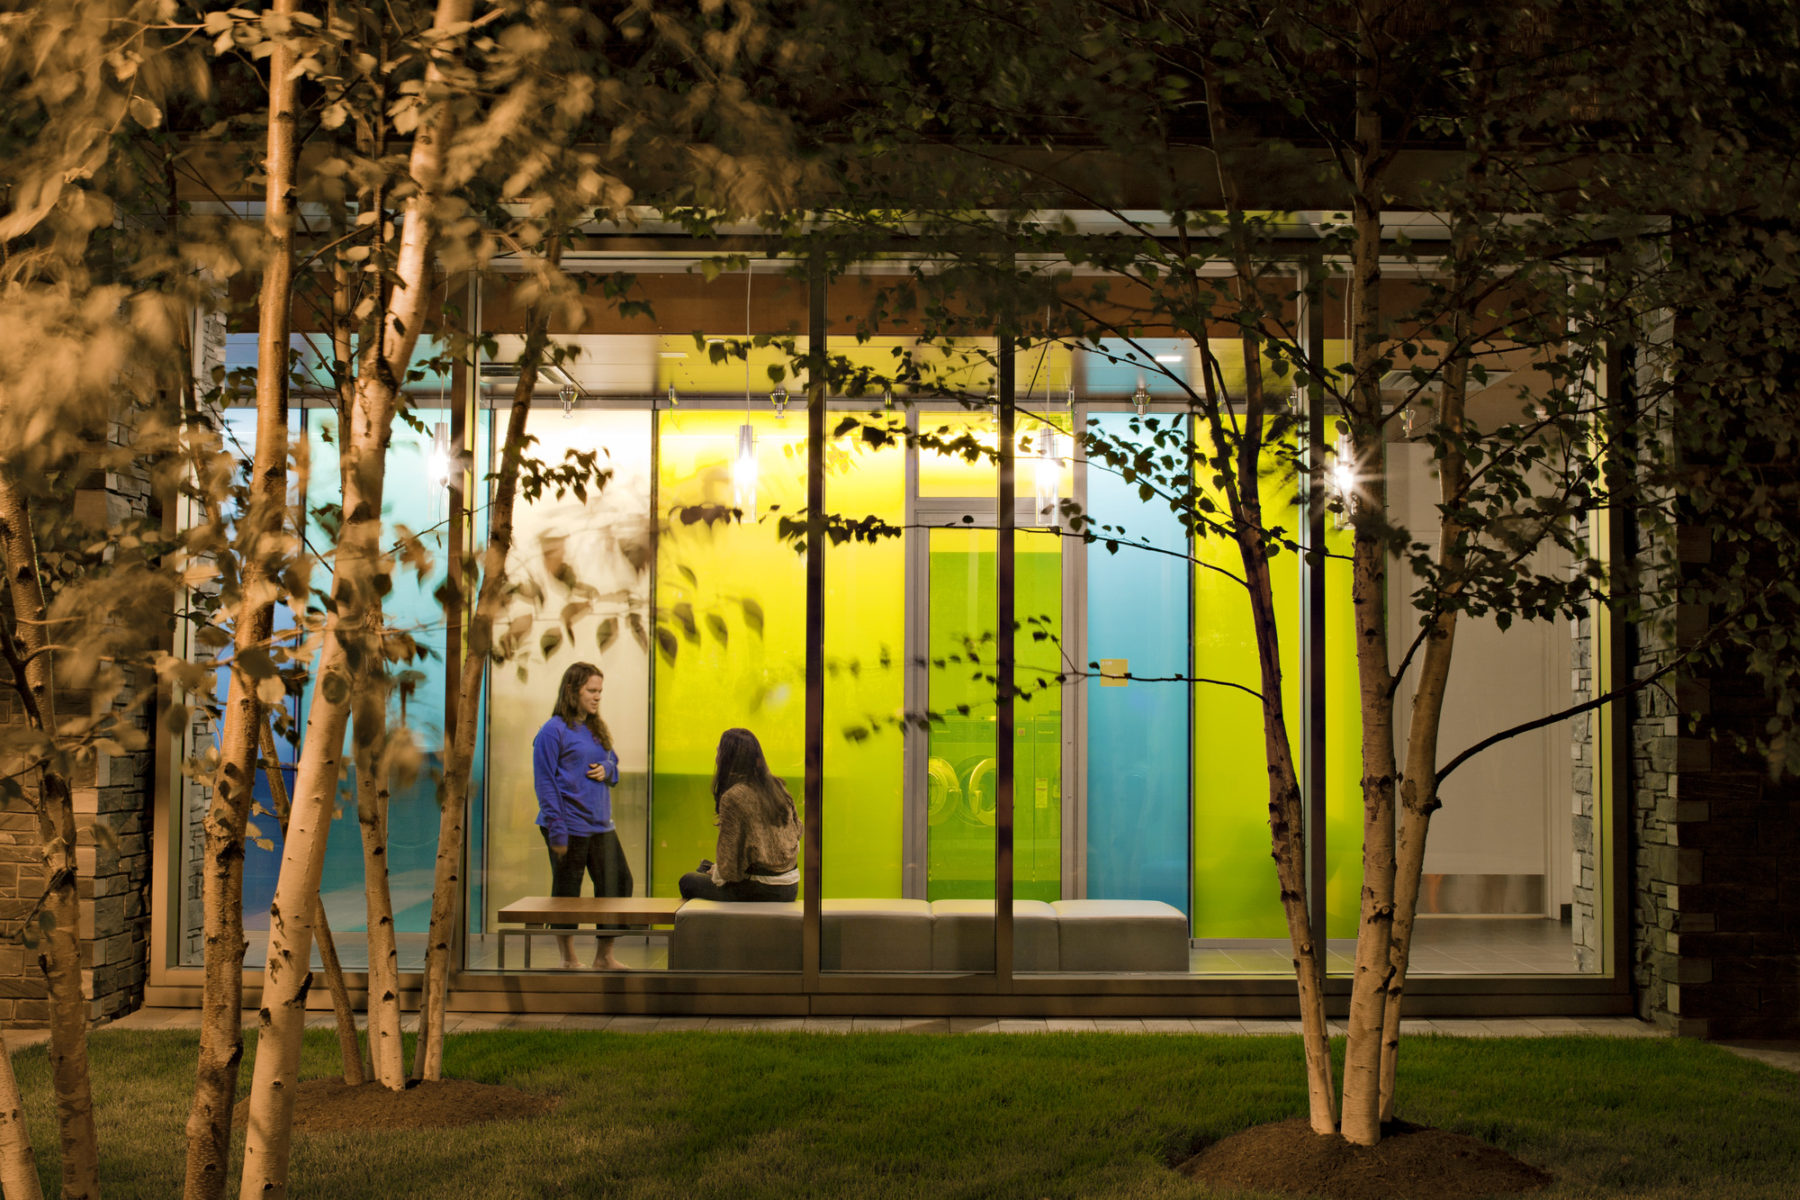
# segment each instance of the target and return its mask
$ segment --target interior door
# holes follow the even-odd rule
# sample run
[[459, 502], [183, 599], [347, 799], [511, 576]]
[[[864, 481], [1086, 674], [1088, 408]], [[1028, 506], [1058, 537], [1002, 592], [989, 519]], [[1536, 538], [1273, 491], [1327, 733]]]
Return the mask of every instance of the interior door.
[[[997, 536], [993, 528], [969, 524], [925, 530], [923, 574], [924, 707], [937, 715], [924, 735], [921, 796], [925, 829], [926, 898], [992, 898], [998, 773], [995, 681]], [[1014, 897], [1055, 901], [1061, 897], [1062, 841], [1062, 645], [1062, 572], [1060, 540], [1052, 530], [1020, 528], [1015, 540], [1016, 682], [1022, 693], [1015, 705]]]

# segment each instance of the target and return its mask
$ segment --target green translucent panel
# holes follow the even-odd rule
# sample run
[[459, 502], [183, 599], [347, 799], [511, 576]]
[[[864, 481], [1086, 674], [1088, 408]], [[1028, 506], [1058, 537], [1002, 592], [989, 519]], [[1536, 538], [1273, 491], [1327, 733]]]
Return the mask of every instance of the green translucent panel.
[[[654, 772], [651, 791], [652, 864], [655, 894], [674, 894], [679, 876], [715, 853], [716, 831], [710, 785], [718, 737], [725, 728], [744, 726], [758, 735], [772, 768], [803, 802], [804, 733], [805, 569], [795, 544], [778, 539], [777, 518], [800, 513], [805, 503], [806, 421], [799, 412], [779, 420], [764, 407], [749, 416], [739, 412], [668, 411], [658, 426], [658, 495], [664, 530], [658, 543], [656, 607], [670, 651], [656, 662], [653, 706]], [[825, 656], [827, 661], [823, 888], [828, 896], [898, 897], [901, 888], [902, 740], [890, 725], [867, 737], [846, 736], [846, 731], [895, 717], [903, 708], [904, 555], [898, 538], [875, 543], [831, 545], [826, 552]], [[903, 512], [904, 458], [898, 447], [873, 452], [844, 439], [827, 448], [827, 505], [846, 516], [875, 515], [897, 524]], [[755, 520], [685, 520], [681, 510], [698, 505], [720, 510], [747, 503], [753, 473]], [[736, 464], [746, 421], [754, 431], [754, 471]]]
[[490, 670], [487, 774], [481, 813], [485, 838], [473, 843], [489, 929], [498, 909], [524, 896], [549, 893], [549, 858], [538, 829], [532, 755], [533, 739], [553, 710], [561, 676], [578, 660], [598, 665], [606, 677], [601, 713], [620, 756], [621, 781], [613, 788], [614, 820], [640, 895], [651, 894], [647, 885], [648, 641], [632, 635], [634, 618], [641, 630], [649, 598], [650, 412], [639, 411], [534, 409], [526, 429], [535, 440], [531, 453], [545, 464], [562, 464], [568, 451], [594, 452], [610, 474], [604, 487], [582, 496], [546, 492], [533, 501], [520, 496], [514, 515], [514, 545], [506, 570], [514, 594], [496, 626], [509, 659]]
[[[930, 662], [927, 707], [945, 716], [930, 728], [927, 754], [928, 898], [992, 898], [994, 890], [997, 719], [993, 676], [998, 536], [993, 531], [951, 529], [930, 531], [928, 601]], [[1023, 627], [1017, 644], [1017, 684], [1035, 694], [1015, 704], [1014, 891], [1015, 898], [1060, 899], [1061, 819], [1061, 689], [1056, 683], [1062, 627], [1060, 546], [1053, 532], [1019, 530], [1014, 544], [1016, 617]], [[1036, 631], [1051, 635], [1041, 642], [1030, 637]]]
[[[1198, 682], [1195, 688], [1194, 936], [1204, 938], [1280, 938], [1287, 933], [1270, 846], [1269, 793], [1261, 701], [1230, 683], [1261, 693], [1261, 681], [1252, 618], [1241, 578], [1244, 570], [1236, 544], [1225, 537], [1200, 538], [1196, 544], [1194, 655]], [[1286, 725], [1297, 761], [1302, 754], [1298, 716], [1301, 712], [1299, 560], [1286, 550], [1269, 561], [1276, 608]], [[1293, 481], [1282, 476], [1272, 457], [1261, 484], [1266, 521], [1294, 530], [1300, 520]], [[1202, 468], [1196, 480], [1202, 494], [1224, 509], [1224, 496], [1210, 484], [1211, 472]]]

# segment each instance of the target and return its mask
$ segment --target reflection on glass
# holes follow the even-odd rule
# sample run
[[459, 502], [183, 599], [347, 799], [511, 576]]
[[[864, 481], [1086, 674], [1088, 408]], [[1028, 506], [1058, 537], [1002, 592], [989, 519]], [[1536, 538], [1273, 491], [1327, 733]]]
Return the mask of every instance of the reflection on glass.
[[[1596, 969], [1598, 957], [1583, 954], [1583, 933], [1572, 920], [1585, 869], [1589, 874], [1583, 908], [1592, 908], [1593, 886], [1591, 844], [1579, 848], [1577, 831], [1592, 811], [1593, 758], [1585, 753], [1586, 726], [1558, 723], [1511, 737], [1468, 760], [1446, 781], [1427, 841], [1411, 970], [1417, 973], [1557, 973]], [[1571, 705], [1574, 687], [1592, 686], [1583, 623], [1519, 619], [1503, 629], [1493, 618], [1463, 614], [1456, 622], [1454, 659], [1443, 702], [1438, 761], [1442, 763], [1488, 735]], [[1428, 544], [1435, 540], [1441, 488], [1429, 444], [1397, 441], [1386, 448], [1390, 519]], [[1418, 632], [1420, 615], [1410, 599], [1417, 582], [1403, 563], [1391, 575], [1389, 634], [1397, 646], [1407, 644]], [[1566, 570], [1566, 556], [1551, 546], [1537, 550], [1524, 567], [1540, 574]], [[1409, 671], [1396, 693], [1396, 713], [1408, 711], [1417, 673]]]
[[[1262, 686], [1253, 623], [1241, 580], [1243, 568], [1237, 545], [1225, 536], [1200, 537], [1194, 549], [1200, 565], [1194, 572], [1194, 669], [1199, 681], [1194, 688], [1194, 935], [1203, 939], [1286, 939], [1287, 932], [1270, 845], [1267, 774], [1260, 695]], [[1299, 726], [1301, 674], [1298, 559], [1284, 552], [1270, 561], [1288, 730], [1297, 760], [1303, 761]], [[1284, 485], [1277, 474], [1263, 478], [1264, 506], [1271, 522], [1295, 529], [1298, 517], [1291, 478]], [[1201, 494], [1223, 509], [1226, 500], [1211, 484], [1211, 471], [1203, 466], [1196, 474]]]
[[[413, 409], [425, 432], [396, 421], [389, 450], [384, 506], [384, 541], [391, 545], [401, 526], [419, 535], [433, 556], [424, 570], [397, 564], [383, 608], [387, 628], [412, 635], [423, 656], [397, 668], [416, 673], [407, 686], [395, 686], [388, 716], [390, 739], [410, 730], [424, 754], [420, 772], [408, 786], [396, 778], [390, 796], [388, 848], [389, 883], [401, 968], [422, 967], [429, 916], [439, 819], [436, 788], [442, 764], [445, 635], [442, 609], [435, 595], [444, 578], [445, 501], [441, 478], [432, 479], [433, 428], [450, 420], [447, 409]], [[362, 854], [352, 777], [340, 783], [337, 814], [329, 834], [320, 894], [344, 967], [355, 970], [366, 967], [366, 909]], [[252, 817], [270, 845], [246, 844], [244, 867], [244, 920], [252, 945], [246, 964], [260, 965], [282, 848], [279, 825], [271, 812]], [[310, 466], [307, 495], [308, 514], [341, 501], [335, 413], [315, 408], [304, 413]], [[308, 534], [314, 548], [331, 544], [315, 523]], [[328, 562], [315, 572], [314, 586], [328, 588]], [[266, 782], [259, 781], [258, 804], [267, 810]], [[303, 720], [310, 697], [310, 687], [297, 705]], [[351, 758], [347, 730], [345, 762]]]
[[[919, 454], [919, 495], [923, 497], [991, 497], [997, 494], [998, 474], [993, 455], [997, 440], [997, 417], [984, 407], [975, 411], [920, 412], [917, 425], [924, 447]], [[1068, 437], [1072, 418], [1060, 408], [1040, 418], [1021, 411], [1016, 414], [1014, 446], [1017, 494], [1022, 500], [1031, 498], [1040, 488], [1038, 460], [1045, 434], [1062, 435], [1057, 441], [1056, 469], [1045, 483], [1051, 484], [1059, 497], [1073, 497], [1072, 453]], [[1049, 524], [1053, 514], [1039, 514], [1035, 523]]]
[[[997, 785], [995, 687], [993, 682], [997, 537], [992, 530], [939, 529], [930, 531], [928, 709], [944, 716], [930, 728], [926, 758], [928, 898], [993, 898], [995, 832]], [[1057, 537], [1048, 531], [1018, 531], [1015, 556], [1016, 613], [1023, 629], [1017, 641], [1017, 683], [1029, 695], [1015, 704], [1014, 896], [1048, 901], [1061, 898], [1061, 685], [1061, 556]]]

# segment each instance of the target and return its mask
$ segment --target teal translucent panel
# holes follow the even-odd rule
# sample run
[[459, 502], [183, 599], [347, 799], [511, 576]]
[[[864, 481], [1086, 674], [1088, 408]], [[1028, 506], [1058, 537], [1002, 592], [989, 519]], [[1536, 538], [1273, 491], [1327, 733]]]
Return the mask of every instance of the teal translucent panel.
[[[443, 612], [435, 593], [443, 583], [448, 510], [442, 463], [433, 463], [434, 432], [449, 421], [448, 410], [414, 409], [424, 433], [401, 421], [395, 424], [389, 452], [383, 510], [384, 544], [392, 546], [403, 528], [420, 538], [431, 554], [423, 569], [397, 563], [383, 607], [387, 628], [408, 633], [420, 647], [421, 656], [394, 669], [407, 675], [397, 681], [388, 713], [390, 739], [408, 731], [424, 753], [420, 771], [409, 783], [396, 778], [391, 791], [387, 853], [390, 892], [403, 969], [422, 966], [424, 937], [428, 925], [439, 817], [436, 786], [442, 767], [445, 633]], [[346, 967], [366, 966], [362, 935], [367, 919], [360, 830], [357, 822], [353, 773], [346, 771], [329, 835], [320, 892], [331, 927]], [[341, 503], [335, 412], [306, 410], [308, 540], [325, 557], [314, 574], [313, 587], [329, 588], [331, 540], [316, 520], [320, 508]], [[273, 816], [259, 820], [259, 829], [268, 836], [268, 850], [253, 843], [246, 848], [245, 924], [247, 931], [267, 931], [269, 902], [281, 857], [281, 836]], [[311, 694], [310, 686], [299, 700], [303, 720]], [[249, 880], [258, 880], [254, 895]]]
[[[1100, 525], [1125, 530], [1128, 539], [1111, 550], [1102, 541], [1086, 546], [1088, 660], [1100, 662], [1101, 677], [1086, 681], [1087, 727], [1086, 819], [1088, 897], [1161, 900], [1189, 913], [1189, 775], [1190, 687], [1183, 681], [1188, 673], [1189, 576], [1186, 534], [1179, 519], [1160, 498], [1147, 502], [1116, 472], [1091, 459], [1087, 471], [1087, 513]], [[1129, 447], [1153, 444], [1154, 434], [1147, 422], [1126, 413], [1090, 416], [1089, 431]]]

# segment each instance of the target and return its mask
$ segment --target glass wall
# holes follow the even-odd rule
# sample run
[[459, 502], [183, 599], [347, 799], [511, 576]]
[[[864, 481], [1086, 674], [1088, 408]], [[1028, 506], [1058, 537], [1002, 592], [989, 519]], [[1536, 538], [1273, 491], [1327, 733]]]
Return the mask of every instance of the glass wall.
[[[754, 335], [794, 341], [744, 349], [749, 333], [695, 335], [619, 322], [564, 339], [580, 353], [544, 384], [528, 426], [535, 457], [552, 466], [586, 454], [602, 476], [584, 495], [549, 488], [518, 503], [499, 651], [488, 677], [468, 849], [469, 969], [497, 967], [501, 907], [550, 890], [529, 753], [570, 664], [596, 662], [607, 677], [602, 712], [622, 760], [614, 814], [640, 896], [675, 897], [679, 877], [716, 853], [713, 758], [724, 729], [750, 728], [797, 802], [803, 803], [805, 568], [798, 531], [807, 498], [805, 383], [790, 303], [758, 293]], [[1206, 437], [1187, 404], [1197, 348], [1173, 338], [1030, 349], [1017, 354], [1016, 660], [1013, 897], [1021, 902], [1157, 901], [1181, 919], [1192, 975], [1286, 974], [1290, 957], [1270, 849], [1258, 657], [1235, 543], [1192, 534], [1162, 488], [1076, 449], [1075, 429], [1150, 456], [1175, 476]], [[824, 472], [833, 533], [826, 550], [823, 891], [831, 915], [869, 906], [966, 902], [992, 913], [997, 799], [995, 413], [997, 343], [981, 339], [931, 346], [897, 335], [830, 345], [877, 382], [858, 397], [832, 396]], [[1563, 973], [1600, 967], [1604, 769], [1599, 721], [1518, 736], [1459, 769], [1433, 824], [1413, 969], [1420, 974]], [[1287, 730], [1299, 764], [1323, 750], [1323, 825], [1307, 832], [1323, 861], [1325, 930], [1336, 971], [1356, 930], [1360, 885], [1360, 717], [1345, 524], [1326, 517], [1321, 624], [1308, 629], [1303, 557], [1286, 546], [1271, 561]], [[437, 455], [449, 410], [423, 406], [395, 430], [384, 520], [426, 538], [431, 564], [398, 573], [386, 613], [425, 647], [390, 715], [421, 741], [427, 769], [393, 796], [388, 857], [403, 966], [418, 966], [429, 906], [444, 700], [444, 493]], [[1439, 761], [1503, 726], [1569, 705], [1604, 672], [1598, 620], [1500, 624], [1466, 618], [1459, 629]], [[360, 965], [365, 892], [352, 780], [331, 837], [322, 895], [347, 965]], [[1394, 435], [1383, 462], [1392, 519], [1428, 542], [1438, 503], [1429, 446]], [[1260, 481], [1268, 520], [1293, 542], [1305, 536], [1294, 454], [1270, 453]], [[310, 451], [309, 511], [327, 512], [338, 496], [331, 411], [296, 412]], [[245, 921], [264, 930], [281, 844], [272, 820], [261, 819], [246, 859]], [[1396, 557], [1387, 608], [1397, 660], [1418, 628], [1403, 558]], [[1302, 722], [1313, 632], [1323, 640], [1323, 747]], [[498, 387], [475, 412], [478, 477], [511, 389]], [[621, 940], [626, 965], [656, 971], [670, 961], [661, 935]], [[924, 382], [884, 395], [896, 350], [914, 356]], [[685, 320], [727, 310], [663, 282]], [[1239, 344], [1215, 341], [1228, 391], [1243, 386]], [[1223, 500], [1203, 465], [1177, 503]], [[985, 971], [980, 954], [895, 969]], [[483, 378], [501, 380], [517, 340], [503, 339]], [[825, 969], [883, 969], [838, 947]], [[1104, 532], [1083, 540], [1064, 501]], [[1412, 697], [1409, 676], [1395, 699], [1402, 728]], [[742, 305], [747, 279], [720, 277]], [[1050, 970], [1020, 951], [1018, 971]]]
[[583, 494], [550, 492], [515, 508], [513, 549], [507, 564], [510, 599], [496, 630], [503, 661], [489, 674], [487, 785], [477, 798], [482, 835], [471, 839], [472, 912], [484, 914], [489, 927], [504, 904], [550, 891], [548, 856], [538, 827], [532, 763], [532, 741], [553, 711], [562, 674], [577, 661], [597, 665], [606, 677], [601, 714], [619, 756], [620, 780], [612, 789], [614, 821], [635, 880], [651, 879], [648, 805], [650, 658], [648, 607], [653, 540], [650, 515], [651, 414], [647, 410], [583, 409], [565, 414], [548, 405], [535, 408], [526, 424], [534, 456], [547, 465], [568, 463], [570, 452], [596, 454], [604, 484]]
[[[420, 967], [428, 922], [439, 818], [436, 789], [442, 761], [446, 637], [442, 609], [436, 595], [445, 578], [446, 464], [440, 461], [448, 410], [420, 406], [411, 410], [417, 426], [396, 421], [389, 454], [388, 483], [383, 504], [384, 540], [391, 545], [405, 533], [416, 536], [428, 554], [421, 563], [397, 562], [384, 603], [384, 619], [389, 630], [410, 636], [420, 650], [416, 658], [397, 664], [388, 714], [388, 739], [412, 737], [419, 752], [419, 768], [391, 775], [387, 849], [390, 895], [402, 968]], [[330, 830], [320, 894], [344, 966], [357, 970], [366, 965], [367, 903], [353, 769], [347, 767]], [[341, 497], [334, 410], [295, 405], [292, 436], [304, 439], [309, 550], [320, 556], [313, 568], [312, 587], [328, 591], [332, 566], [325, 529]], [[260, 968], [266, 948], [269, 912], [280, 867], [283, 837], [267, 775], [259, 771], [245, 852], [242, 912], [248, 943], [246, 967]], [[184, 886], [178, 917], [180, 962], [199, 963], [201, 943], [185, 934], [202, 923], [197, 890]], [[226, 409], [221, 427], [227, 443], [247, 460], [255, 439], [255, 413], [249, 409]], [[296, 750], [288, 737], [276, 740], [285, 788], [294, 784]], [[236, 357], [254, 353], [254, 336], [233, 334], [228, 342], [228, 366], [241, 366]], [[202, 867], [193, 837], [183, 843], [183, 877], [192, 882]], [[309, 685], [285, 705], [290, 719], [302, 727], [312, 692]], [[296, 628], [293, 611], [277, 606], [276, 633]], [[187, 787], [188, 816], [203, 809], [204, 793]], [[217, 700], [223, 704], [226, 680], [220, 671]], [[346, 733], [345, 762], [350, 763], [351, 732]], [[207, 732], [217, 745], [217, 726]]]

